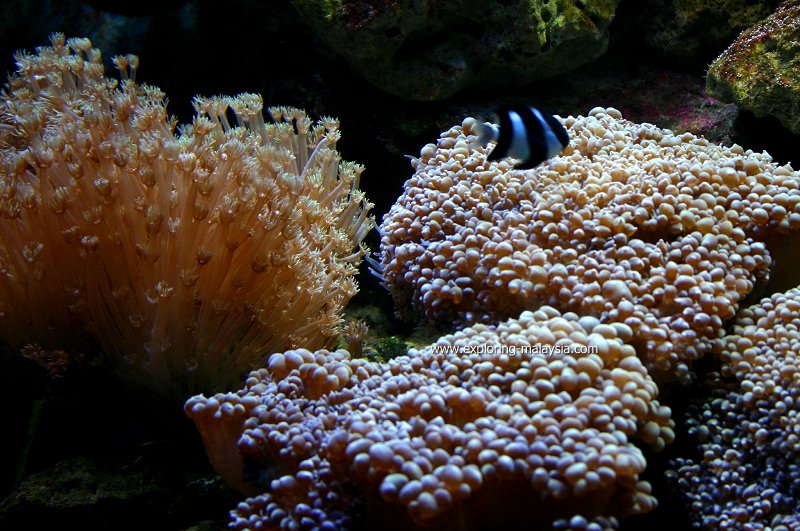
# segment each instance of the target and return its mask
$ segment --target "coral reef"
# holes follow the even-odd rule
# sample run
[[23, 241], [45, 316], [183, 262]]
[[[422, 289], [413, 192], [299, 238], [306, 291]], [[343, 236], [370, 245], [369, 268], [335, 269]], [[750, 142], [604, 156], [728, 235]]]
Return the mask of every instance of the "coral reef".
[[[640, 173], [657, 184], [642, 186], [640, 195], [631, 195], [629, 206], [643, 207], [648, 213], [647, 221], [656, 220], [656, 230], [635, 221], [626, 221], [637, 230], [623, 244], [617, 226], [608, 236], [600, 234], [594, 211], [588, 224], [598, 227], [590, 238], [582, 237], [586, 252], [603, 265], [597, 266], [588, 257], [553, 265], [551, 255], [541, 264], [549, 273], [551, 266], [565, 265], [569, 272], [556, 271], [551, 278], [556, 286], [520, 303], [519, 296], [503, 286], [488, 301], [487, 313], [476, 303], [476, 318], [501, 322], [501, 331], [520, 322], [503, 323], [505, 317], [520, 318], [518, 311], [544, 304], [558, 305], [560, 313], [572, 308], [583, 316], [563, 316], [576, 329], [569, 333], [582, 339], [591, 330], [604, 336], [611, 335], [606, 326], [615, 328], [617, 340], [608, 339], [612, 351], [625, 350], [632, 375], [647, 384], [633, 390], [634, 384], [610, 385], [606, 366], [578, 398], [566, 386], [572, 381], [570, 367], [585, 385], [579, 367], [587, 368], [586, 361], [575, 353], [566, 358], [571, 365], [560, 367], [554, 359], [535, 360], [539, 377], [516, 385], [514, 392], [527, 382], [528, 387], [550, 391], [545, 382], [549, 373], [554, 387], [543, 410], [529, 400], [524, 409], [532, 425], [545, 427], [532, 438], [530, 428], [522, 432], [530, 452], [523, 460], [505, 430], [519, 427], [502, 421], [501, 406], [510, 405], [518, 416], [519, 397], [498, 378], [508, 378], [513, 366], [486, 353], [467, 362], [454, 361], [470, 384], [485, 386], [493, 409], [487, 404], [486, 422], [473, 427], [446, 413], [440, 421], [422, 414], [423, 404], [404, 405], [409, 426], [425, 423], [425, 432], [413, 441], [435, 439], [438, 428], [451, 425], [499, 454], [491, 464], [492, 453], [473, 463], [481, 472], [482, 485], [463, 498], [464, 482], [452, 491], [453, 468], [443, 468], [436, 474], [441, 452], [433, 454], [408, 442], [414, 453], [394, 454], [392, 474], [408, 474], [406, 496], [416, 495], [405, 505], [382, 497], [403, 480], [395, 475], [382, 490], [381, 474], [362, 470], [366, 466], [380, 469], [383, 447], [350, 457], [343, 451], [340, 462], [330, 462], [326, 449], [298, 462], [292, 444], [301, 444], [295, 433], [316, 445], [331, 434], [328, 430], [351, 431], [356, 438], [365, 435], [355, 419], [375, 406], [391, 414], [393, 396], [390, 389], [373, 402], [372, 389], [383, 389], [376, 381], [369, 389], [357, 371], [350, 379], [359, 394], [340, 408], [347, 424], [302, 424], [315, 411], [325, 411], [319, 422], [328, 422], [330, 411], [340, 407], [330, 396], [342, 396], [339, 389], [312, 399], [322, 404], [317, 410], [305, 404], [314, 394], [310, 376], [299, 369], [279, 376], [266, 370], [255, 373], [252, 386], [219, 401], [218, 410], [210, 397], [201, 416], [208, 414], [207, 446], [218, 445], [217, 467], [252, 497], [237, 507], [243, 496], [214, 476], [198, 440], [188, 440], [190, 424], [185, 418], [177, 422], [170, 407], [147, 408], [141, 392], [120, 388], [117, 380], [90, 366], [100, 349], [79, 344], [90, 335], [92, 317], [79, 304], [54, 316], [62, 298], [69, 300], [75, 293], [52, 291], [47, 299], [20, 291], [11, 309], [25, 312], [30, 304], [39, 304], [37, 314], [0, 326], [0, 340], [13, 339], [18, 343], [13, 348], [0, 341], [1, 387], [13, 399], [5, 424], [5, 446], [10, 448], [0, 466], [0, 528], [224, 529], [229, 509], [237, 509], [232, 524], [277, 527], [330, 522], [335, 527], [493, 528], [613, 529], [623, 515], [653, 506], [651, 495], [658, 497], [659, 507], [619, 522], [623, 529], [687, 529], [683, 522], [692, 512], [698, 524], [712, 528], [796, 528], [795, 392], [788, 377], [797, 348], [792, 329], [798, 325], [787, 312], [798, 312], [795, 303], [774, 303], [752, 326], [764, 325], [764, 330], [738, 330], [732, 340], [739, 342], [721, 349], [717, 321], [758, 298], [769, 260], [770, 291], [781, 285], [794, 287], [798, 282], [780, 269], [794, 267], [795, 261], [781, 256], [780, 243], [797, 246], [791, 216], [796, 213], [794, 172], [759, 159], [760, 170], [744, 169], [750, 156], [734, 147], [729, 159], [725, 151], [710, 151], [710, 159], [699, 160], [702, 171], [694, 176], [677, 154], [675, 170], [663, 170], [654, 160], [670, 158], [661, 150], [667, 147], [650, 137], [635, 143], [622, 127], [623, 143], [631, 142], [632, 156], [643, 160], [622, 163], [627, 172], [645, 164], [654, 164], [653, 169]], [[146, 60], [136, 79], [157, 80], [169, 94], [168, 112], [191, 124], [195, 111], [192, 108], [192, 95], [233, 94], [246, 90], [260, 93], [266, 102], [280, 102], [307, 110], [309, 117], [333, 113], [340, 119], [345, 138], [335, 147], [347, 158], [365, 163], [369, 169], [359, 185], [383, 214], [395, 202], [403, 183], [411, 175], [405, 153], [419, 154], [419, 148], [465, 116], [479, 116], [496, 106], [533, 103], [561, 114], [579, 115], [598, 105], [620, 109], [622, 115], [633, 122], [650, 122], [675, 133], [660, 132], [665, 142], [682, 142], [686, 131], [730, 146], [734, 141], [755, 151], [765, 150], [782, 163], [796, 159], [796, 139], [770, 119], [760, 122], [733, 104], [724, 104], [705, 95], [701, 73], [741, 30], [754, 24], [772, 11], [778, 0], [696, 0], [623, 2], [615, 10], [616, 0], [574, 2], [573, 0], [519, 2], [420, 2], [324, 0], [317, 2], [332, 18], [316, 28], [330, 35], [332, 26], [351, 33], [355, 44], [338, 57], [303, 25], [309, 16], [298, 16], [290, 0], [226, 2], [223, 9], [216, 3], [191, 0], [182, 9], [169, 9], [182, 0], [18, 0], [0, 6], [0, 72], [15, 71], [10, 51], [44, 42], [52, 30], [91, 37], [94, 47], [103, 49], [107, 73], [110, 55], [130, 50]], [[699, 383], [691, 388], [663, 387], [661, 400], [681, 412], [686, 394], [705, 397], [710, 385], [717, 389], [708, 405], [693, 411], [692, 430], [702, 440], [699, 454], [687, 453], [682, 440], [653, 457], [640, 439], [648, 437], [639, 427], [639, 411], [626, 411], [629, 391], [651, 401], [650, 384], [639, 365], [655, 369], [655, 362], [671, 371], [709, 347], [718, 354], [725, 351], [726, 360], [738, 356], [736, 362], [728, 362], [723, 382]], [[325, 349], [347, 348], [352, 359], [360, 348], [364, 360], [346, 360], [346, 354], [315, 352], [309, 366], [375, 367], [367, 361], [379, 361], [380, 375], [367, 378], [395, 377], [388, 362], [399, 355], [402, 368], [407, 366], [409, 345], [419, 348], [440, 335], [430, 336], [426, 341], [419, 341], [420, 327], [410, 337], [412, 325], [392, 320], [388, 294], [372, 279], [369, 291], [360, 277], [360, 299], [374, 305], [366, 315], [347, 312], [369, 323], [367, 335], [357, 326], [339, 337], [334, 348], [325, 339]], [[546, 197], [547, 208], [557, 203], [558, 186], [566, 186], [566, 195], [575, 192], [568, 183], [537, 182], [538, 174], [515, 175], [505, 170], [486, 185], [474, 178], [463, 179], [470, 190], [469, 198], [459, 190], [457, 198], [472, 201], [472, 187], [477, 182], [497, 201], [489, 222], [501, 227], [490, 235], [496, 246], [472, 246], [471, 239], [463, 255], [493, 251], [507, 238], [515, 251], [509, 257], [513, 262], [522, 254], [507, 227], [528, 231], [516, 220], [519, 212], [529, 217], [528, 205], [516, 207], [509, 202], [526, 194], [534, 204]], [[451, 285], [435, 255], [423, 265], [419, 274], [427, 279], [434, 296], [412, 308], [416, 286], [403, 286], [404, 311], [444, 326], [469, 324], [457, 317], [461, 309], [449, 299], [440, 303], [444, 308], [430, 309], [427, 303], [440, 296], [445, 282]], [[589, 452], [575, 442], [568, 421], [573, 413], [580, 423], [604, 407], [594, 390], [601, 385], [614, 421], [638, 423], [636, 431], [606, 426], [581, 432], [599, 436]], [[721, 205], [732, 223], [710, 231], [727, 240], [711, 251], [704, 251], [705, 227], [664, 228], [661, 216], [668, 216], [668, 225], [686, 211], [716, 214]], [[437, 103], [402, 102], [363, 80], [373, 72], [398, 75], [385, 81], [409, 93], [430, 94], [438, 91], [461, 90], [461, 82], [474, 82], [473, 89]], [[551, 75], [563, 67], [574, 67], [573, 59], [588, 60], [605, 48], [606, 31], [612, 40], [609, 52], [599, 61], [545, 82], [483, 90], [481, 84], [524, 81], [522, 76]], [[673, 505], [662, 484], [665, 461], [676, 454], [689, 458], [678, 466], [679, 490], [689, 495], [689, 502]], [[578, 233], [584, 224], [553, 210], [553, 220], [537, 213], [536, 232], [546, 230], [567, 242], [566, 231]], [[555, 457], [575, 458], [574, 474], [586, 463], [586, 484], [593, 484], [596, 472], [608, 493], [593, 490], [582, 495]], [[242, 433], [257, 434], [264, 410], [276, 401], [272, 388], [288, 393], [274, 408], [278, 411], [266, 420], [269, 441], [257, 443], [264, 454], [243, 444]], [[380, 56], [356, 70], [348, 68], [343, 55], [359, 53], [358, 45], [376, 42], [375, 47], [392, 53], [391, 62]], [[408, 395], [425, 386], [434, 387], [428, 374], [445, 369], [436, 365], [441, 358], [425, 351], [421, 359], [435, 360], [422, 372], [414, 367], [402, 369], [412, 382]], [[589, 464], [596, 450], [611, 465], [606, 455], [622, 456], [636, 462], [625, 472], [609, 478], [608, 469]], [[75, 274], [90, 281], [105, 279], [105, 269], [60, 269], [62, 262], [46, 270], [48, 285], [60, 287], [62, 280], [51, 280], [54, 270], [58, 275]], [[238, 390], [243, 381], [228, 374], [229, 366], [203, 366], [200, 371], [219, 383], [213, 387]], [[418, 185], [408, 208], [414, 215], [439, 202], [433, 191]], [[599, 309], [604, 287], [613, 294], [619, 283], [607, 285], [610, 279], [634, 285], [629, 303], [625, 291], [615, 304]], [[578, 42], [558, 42], [559, 35], [542, 33], [564, 21], [580, 23], [581, 28], [562, 28], [586, 38]], [[243, 20], [258, 20], [258, 32], [238, 31], [234, 41], [211, 38], [223, 27], [240, 27]], [[367, 436], [393, 435], [394, 418], [368, 419]], [[726, 191], [715, 187], [729, 172], [721, 173], [724, 163], [737, 172], [741, 184]], [[189, 381], [175, 381], [175, 394], [193, 386], [206, 386], [176, 365], [172, 368]], [[604, 201], [617, 201], [613, 186], [599, 169], [592, 174], [608, 197]], [[69, 118], [62, 110], [80, 114], [95, 110], [90, 107], [59, 106], [48, 120]], [[93, 210], [80, 207], [81, 195], [69, 204], [76, 226]], [[151, 282], [146, 264], [133, 263], [129, 278]], [[689, 73], [664, 70], [664, 59], [696, 65]], [[135, 344], [124, 353], [141, 361], [146, 338], [134, 337]], [[483, 215], [483, 209], [449, 209], [443, 217]], [[417, 471], [409, 464], [399, 464], [397, 455], [409, 455], [422, 472], [418, 485], [411, 476]], [[583, 127], [582, 147], [590, 141], [603, 146], [608, 141]], [[657, 417], [654, 421], [665, 444], [671, 437], [668, 423]], [[306, 344], [310, 351], [296, 350], [283, 356], [294, 359], [294, 353], [309, 361], [312, 352], [323, 347]], [[743, 372], [751, 364], [755, 373], [740, 381], [731, 367], [740, 363]], [[687, 157], [705, 158], [693, 140], [685, 143]], [[507, 262], [486, 260], [487, 272], [496, 267], [508, 277]], [[560, 327], [551, 321], [549, 310], [535, 318], [542, 326]], [[411, 437], [391, 439], [389, 446], [401, 452]], [[7, 229], [14, 224], [0, 219], [0, 238], [18, 234]], [[140, 365], [116, 365], [133, 380], [148, 379], [130, 374]], [[767, 333], [778, 338], [771, 354], [762, 344]], [[52, 194], [57, 182], [29, 180]], [[168, 307], [176, 315], [191, 311], [193, 303]], [[418, 6], [430, 27], [407, 15]], [[416, 242], [433, 250], [440, 240], [420, 237]], [[224, 142], [224, 124], [212, 134], [216, 146]], [[248, 125], [235, 118], [235, 110], [225, 111], [229, 125]], [[122, 17], [89, 6], [135, 13], [134, 17]], [[517, 339], [512, 332], [495, 341], [505, 347]], [[579, 163], [594, 158], [602, 163], [609, 160], [601, 149]], [[693, 366], [702, 377], [713, 357]], [[761, 261], [751, 272], [741, 270], [751, 257]], [[0, 283], [12, 275], [5, 262], [0, 266]], [[703, 211], [704, 192], [719, 203]], [[475, 347], [497, 329], [483, 327]], [[599, 400], [586, 408], [579, 400], [587, 394]], [[673, 197], [672, 187], [688, 195], [682, 204]], [[450, 175], [453, 198], [462, 176]], [[483, 377], [483, 359], [495, 364], [492, 372]], [[554, 330], [560, 344], [572, 346], [571, 339]], [[174, 126], [175, 118], [166, 125], [174, 134], [191, 128]], [[703, 331], [694, 330], [706, 320], [702, 313], [715, 321]], [[675, 346], [680, 360], [667, 359], [666, 351]], [[141, 224], [140, 211], [129, 209], [130, 219]], [[633, 346], [644, 363], [638, 363], [627, 354]], [[440, 510], [436, 517], [420, 519], [423, 511]], [[137, 102], [148, 88], [140, 84], [135, 89]], [[461, 254], [460, 242], [448, 251], [457, 259]], [[227, 360], [233, 345], [220, 351], [220, 360]], [[625, 219], [625, 212], [609, 206], [608, 211]], [[480, 293], [496, 289], [485, 279]], [[19, 354], [21, 341], [37, 339]], [[438, 404], [436, 392], [425, 395], [434, 406]], [[36, 283], [24, 276], [13, 276], [13, 281]], [[129, 142], [131, 151], [138, 152], [142, 142]], [[574, 306], [565, 292], [576, 288]], [[436, 157], [456, 152], [436, 148]], [[775, 57], [776, 50], [763, 50], [763, 57]], [[476, 71], [458, 69], [465, 65], [487, 69]], [[579, 182], [587, 190], [594, 190], [588, 179]], [[611, 380], [626, 373], [612, 368]], [[663, 376], [660, 370], [649, 372], [656, 381]], [[640, 474], [643, 454], [647, 458], [647, 469]], [[514, 459], [513, 473], [509, 473], [507, 456]], [[752, 243], [766, 243], [769, 255]], [[554, 396], [567, 400], [560, 410]], [[269, 423], [286, 414], [286, 423]], [[748, 350], [767, 355], [768, 363]], [[459, 455], [454, 447], [446, 463]], [[200, 111], [203, 121], [216, 118]], [[541, 64], [535, 73], [525, 65]], [[543, 487], [540, 468], [548, 475]], [[750, 219], [738, 220], [732, 210]], [[36, 254], [22, 254], [22, 263]], [[640, 149], [637, 143], [648, 142], [648, 149]], [[642, 480], [653, 482], [652, 493]], [[615, 167], [605, 168], [616, 179]], [[260, 361], [241, 359], [247, 366]], [[298, 381], [303, 381], [303, 390], [294, 389]], [[600, 195], [587, 202], [593, 208]], [[70, 378], [51, 378], [68, 372]], [[783, 153], [776, 141], [787, 144]], [[647, 319], [644, 328], [636, 320]], [[280, 457], [288, 456], [285, 468]]]
[[132, 56], [113, 58], [123, 81], [105, 79], [100, 53], [87, 39], [66, 39], [58, 34], [34, 55], [18, 53], [18, 73], [11, 77], [0, 104], [0, 265], [0, 330], [11, 343], [32, 342], [59, 349], [74, 330], [86, 327], [121, 376], [165, 395], [179, 396], [192, 390], [214, 390], [232, 384], [272, 352], [300, 346], [318, 348], [330, 344], [343, 307], [357, 289], [353, 276], [364, 250], [357, 247], [373, 224], [368, 205], [358, 187], [361, 166], [341, 161], [335, 147], [340, 135], [337, 122], [329, 117], [314, 124], [299, 109], [271, 108], [272, 123], [264, 120], [260, 96], [196, 98], [196, 119], [175, 134], [176, 121], [167, 117], [165, 96], [158, 88], [133, 81], [138, 60]]
[[728, 49], [723, 52], [709, 67], [706, 87], [709, 94], [722, 100], [734, 103], [751, 111], [758, 116], [773, 115], [786, 127], [795, 133], [800, 133], [800, 50], [797, 44], [800, 40], [800, 3], [790, 1], [784, 3], [768, 18], [743, 32]]
[[573, 140], [563, 153], [531, 171], [515, 171], [507, 161], [488, 164], [484, 148], [473, 149], [475, 120], [470, 119], [442, 134], [437, 144], [426, 145], [413, 163], [416, 172], [381, 225], [382, 273], [402, 317], [423, 319], [444, 325], [496, 322], [545, 304], [610, 323], [625, 323], [635, 332], [632, 341], [650, 370], [661, 376], [671, 372], [685, 381], [689, 376], [689, 362], [708, 350], [721, 332], [722, 322], [733, 317], [740, 301], [768, 276], [771, 257], [763, 241], [771, 241], [774, 253], [780, 256], [800, 225], [800, 177], [790, 167], [773, 165], [769, 155], [719, 146], [687, 133], [676, 135], [648, 124], [636, 124], [622, 119], [617, 110], [596, 108], [585, 117], [568, 117], [564, 121]]
[[345, 57], [352, 67], [377, 86], [391, 93], [408, 99], [423, 100], [443, 99], [471, 85], [490, 86], [520, 84], [568, 71], [601, 55], [607, 48], [609, 26], [619, 0], [601, 0], [585, 1], [561, 0], [557, 2], [541, 1], [396, 2], [388, 0], [379, 2], [316, 0], [291, 0], [304, 19], [328, 45]]
[[721, 339], [722, 381], [717, 383], [717, 397], [695, 410], [689, 421], [689, 432], [700, 441], [701, 458], [693, 459], [678, 459], [675, 464], [678, 470], [674, 474], [681, 491], [688, 497], [692, 511], [703, 526], [710, 529], [790, 530], [799, 527], [797, 486], [800, 476], [798, 449], [800, 442], [800, 385], [798, 381], [800, 357], [800, 289], [793, 289], [785, 293], [776, 294], [740, 312], [734, 324], [732, 333]]
[[434, 344], [381, 364], [350, 358], [347, 352], [294, 350], [271, 356], [268, 368], [253, 372], [240, 392], [190, 398], [185, 407], [202, 434], [210, 458], [221, 476], [251, 495], [266, 491], [240, 504], [232, 516], [232, 529], [315, 527], [330, 529], [359, 525], [359, 516], [375, 526], [400, 529], [417, 528], [470, 529], [500, 527], [595, 529], [615, 527], [618, 517], [649, 511], [655, 504], [648, 484], [638, 479], [646, 464], [642, 452], [632, 442], [635, 438], [658, 450], [674, 438], [669, 408], [659, 405], [656, 386], [629, 343], [632, 332], [625, 324], [608, 325], [546, 307], [492, 327], [478, 325], [440, 339]]

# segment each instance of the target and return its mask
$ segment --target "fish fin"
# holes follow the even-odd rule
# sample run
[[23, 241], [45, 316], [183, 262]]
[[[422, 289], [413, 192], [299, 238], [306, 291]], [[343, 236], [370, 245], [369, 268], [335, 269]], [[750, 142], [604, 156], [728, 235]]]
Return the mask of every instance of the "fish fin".
[[509, 109], [506, 109], [499, 112], [499, 126], [496, 125], [492, 126], [496, 134], [497, 144], [487, 158], [487, 161], [494, 161], [509, 157], [509, 151], [511, 147], [514, 133]]
[[498, 140], [500, 133], [498, 126], [487, 122], [483, 123], [478, 122], [475, 127], [478, 136], [476, 143], [481, 146], [485, 147], [491, 142]]
[[377, 258], [377, 256], [373, 256], [373, 253], [368, 253], [364, 258], [368, 265], [368, 269], [371, 274], [380, 280], [382, 286], [388, 290], [389, 289], [385, 282], [384, 276], [383, 275], [384, 271], [384, 267], [381, 263]]
[[543, 161], [548, 159], [532, 158], [534, 159], [529, 159], [514, 166], [514, 169], [522, 170], [526, 170], [535, 168], [539, 166]]
[[562, 149], [569, 145], [570, 139], [567, 131], [562, 122], [553, 115], [544, 114], [544, 119], [551, 129], [556, 138], [561, 145]]

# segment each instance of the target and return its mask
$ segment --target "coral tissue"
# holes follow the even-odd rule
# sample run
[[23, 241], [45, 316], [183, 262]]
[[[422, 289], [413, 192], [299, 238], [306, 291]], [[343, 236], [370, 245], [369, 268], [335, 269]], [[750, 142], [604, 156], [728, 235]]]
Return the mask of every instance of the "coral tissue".
[[[647, 464], [634, 439], [659, 450], [674, 439], [670, 410], [657, 401], [658, 389], [629, 343], [633, 331], [624, 324], [608, 325], [545, 307], [491, 327], [479, 324], [438, 340], [435, 344], [384, 363], [350, 358], [347, 352], [295, 350], [271, 356], [268, 368], [253, 372], [239, 392], [193, 397], [184, 407], [201, 432], [211, 459], [221, 476], [252, 495], [269, 490], [241, 503], [232, 514], [231, 529], [323, 529], [356, 528], [367, 523], [373, 529], [551, 529], [615, 529], [619, 517], [649, 511], [655, 504], [650, 485], [638, 477]], [[560, 347], [558, 354], [547, 356], [523, 351], [529, 345]], [[597, 354], [585, 354], [589, 346], [597, 348]]]
[[800, 528], [797, 488], [800, 477], [799, 455], [800, 443], [800, 320], [800, 289], [795, 288], [784, 293], [775, 294], [740, 312], [732, 326], [732, 332], [721, 340], [722, 378], [714, 384], [714, 399], [690, 410], [689, 431], [700, 444], [696, 457], [677, 459], [671, 474], [690, 502], [689, 506], [696, 519], [707, 529], [738, 529], [786, 531]]
[[358, 187], [361, 166], [341, 161], [335, 147], [340, 135], [337, 122], [329, 117], [313, 124], [301, 110], [271, 108], [265, 121], [260, 95], [195, 99], [196, 117], [176, 133], [176, 121], [167, 115], [165, 96], [158, 88], [133, 81], [138, 60], [134, 56], [114, 57], [122, 81], [105, 78], [100, 53], [86, 40], [53, 35], [52, 46], [17, 55], [18, 72], [10, 78], [0, 104], [0, 331], [11, 343], [34, 342], [56, 348], [78, 328], [90, 332], [121, 376], [167, 394], [223, 388], [263, 361], [268, 354], [300, 346], [317, 349], [326, 345], [343, 307], [357, 289], [353, 276], [364, 251], [358, 246], [372, 225], [368, 205]]
[[499, 321], [545, 304], [610, 323], [625, 323], [634, 331], [633, 343], [653, 377], [689, 380], [691, 362], [711, 349], [725, 322], [734, 316], [742, 300], [769, 277], [774, 286], [797, 277], [786, 270], [800, 227], [800, 173], [774, 163], [768, 154], [712, 144], [702, 138], [624, 120], [618, 110], [595, 108], [586, 116], [564, 118], [572, 142], [561, 154], [533, 170], [515, 171], [509, 162], [487, 163], [485, 148], [469, 149], [475, 142], [475, 120], [468, 118], [422, 149], [403, 194], [384, 219], [381, 229], [383, 275], [402, 317], [416, 317], [447, 326]]

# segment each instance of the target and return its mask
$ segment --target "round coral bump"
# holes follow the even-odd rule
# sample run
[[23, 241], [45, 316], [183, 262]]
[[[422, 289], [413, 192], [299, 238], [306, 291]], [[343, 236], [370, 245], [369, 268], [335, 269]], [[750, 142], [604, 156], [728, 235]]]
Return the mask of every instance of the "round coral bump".
[[270, 357], [267, 365], [271, 373], [279, 380], [284, 378], [288, 374], [289, 370], [287, 364], [287, 360], [284, 354], [280, 353]]

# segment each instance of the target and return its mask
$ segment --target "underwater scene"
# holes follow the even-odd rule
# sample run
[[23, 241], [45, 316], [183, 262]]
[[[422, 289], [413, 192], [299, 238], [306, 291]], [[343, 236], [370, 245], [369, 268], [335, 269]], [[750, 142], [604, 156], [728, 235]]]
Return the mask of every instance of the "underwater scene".
[[16, 0], [0, 3], [0, 387], [8, 400], [0, 474], [0, 529], [113, 530], [462, 530], [625, 531], [651, 530], [800, 531], [800, 15], [799, 0], [161, 0]]

